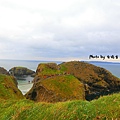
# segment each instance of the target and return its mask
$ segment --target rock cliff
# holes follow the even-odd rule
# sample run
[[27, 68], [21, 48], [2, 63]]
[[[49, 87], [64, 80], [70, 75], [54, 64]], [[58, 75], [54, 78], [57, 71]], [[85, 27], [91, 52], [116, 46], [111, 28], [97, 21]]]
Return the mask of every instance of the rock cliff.
[[[54, 63], [43, 64], [39, 64], [37, 69], [36, 71], [36, 75], [33, 81], [34, 83], [33, 87], [32, 88], [26, 95], [27, 98], [30, 99], [37, 101], [47, 101], [48, 99], [48, 102], [54, 101], [58, 101], [71, 100], [72, 97], [71, 97], [68, 99], [64, 98], [63, 96], [56, 100], [53, 99], [56, 99], [52, 96], [60, 96], [62, 94], [61, 91], [62, 84], [66, 83], [67, 79], [66, 76], [74, 76], [75, 80], [72, 81], [77, 81], [78, 79], [81, 85], [81, 87], [80, 88], [82, 92], [79, 93], [83, 96], [85, 95], [85, 99], [87, 100], [91, 100], [99, 97], [102, 95], [104, 95], [120, 91], [120, 79], [114, 76], [108, 71], [103, 68], [98, 67], [94, 65], [83, 62], [76, 61], [72, 61], [70, 62], [65, 62], [61, 64], [58, 65]], [[71, 91], [74, 89], [78, 92], [75, 94], [79, 96], [78, 91], [79, 91], [78, 86], [75, 86], [76, 82], [71, 82], [72, 86]], [[65, 87], [64, 85], [64, 92], [69, 88], [69, 84]], [[64, 80], [63, 81], [65, 82], [61, 82], [61, 86], [58, 87], [60, 81]], [[71, 93], [71, 96], [75, 99], [74, 94]], [[57, 83], [53, 85], [52, 82], [52, 81], [54, 81]], [[79, 99], [84, 99], [84, 97], [79, 97]], [[59, 90], [54, 89], [54, 92], [53, 89], [57, 87]], [[48, 93], [52, 95], [49, 97]], [[51, 87], [48, 88], [49, 84]], [[58, 90], [57, 95], [56, 95], [55, 95]], [[44, 97], [42, 96], [40, 95], [44, 95]]]
[[69, 73], [70, 74], [74, 75], [77, 79], [83, 83], [85, 88], [85, 92], [86, 98], [87, 100], [91, 100], [95, 98], [98, 98], [99, 96], [109, 94], [115, 92], [120, 91], [120, 79], [111, 74], [109, 71], [103, 68], [99, 67], [96, 66], [85, 62], [73, 61], [71, 62], [69, 62], [63, 63], [59, 65], [60, 69], [62, 69]]

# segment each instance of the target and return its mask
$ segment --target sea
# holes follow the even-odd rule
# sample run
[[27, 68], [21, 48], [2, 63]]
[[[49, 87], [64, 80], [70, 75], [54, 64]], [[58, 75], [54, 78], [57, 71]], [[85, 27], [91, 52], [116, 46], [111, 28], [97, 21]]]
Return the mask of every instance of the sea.
[[[0, 67], [4, 67], [5, 69], [9, 71], [11, 68], [16, 67], [27, 67], [27, 68], [32, 70], [35, 71], [36, 71], [37, 67], [40, 63], [48, 63], [50, 62], [58, 64], [62, 63], [62, 61], [46, 61], [30, 60], [2, 60], [4, 59], [0, 60]], [[113, 75], [119, 78], [120, 78], [120, 64], [119, 62], [115, 63], [117, 62], [109, 62], [93, 61], [87, 61], [88, 63], [104, 68], [111, 72]], [[18, 85], [18, 87], [23, 94], [23, 95], [27, 93], [32, 87], [33, 85], [32, 81], [34, 78], [30, 76], [26, 76], [28, 77], [23, 78], [25, 79], [21, 78], [17, 79]], [[31, 82], [28, 82], [29, 81]]]

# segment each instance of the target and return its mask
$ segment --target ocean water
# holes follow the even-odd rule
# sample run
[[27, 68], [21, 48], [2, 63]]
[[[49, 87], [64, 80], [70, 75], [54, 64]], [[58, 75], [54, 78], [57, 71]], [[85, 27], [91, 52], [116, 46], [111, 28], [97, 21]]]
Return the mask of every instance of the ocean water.
[[[0, 67], [3, 67], [8, 70], [12, 68], [12, 67], [23, 66], [35, 71], [36, 71], [37, 67], [39, 64], [39, 63], [43, 63], [54, 62], [54, 61], [44, 61], [30, 60], [0, 60]], [[55, 61], [58, 65], [60, 62], [59, 61]]]
[[[10, 68], [20, 66], [27, 67], [29, 69], [36, 71], [37, 67], [40, 63], [43, 63], [54, 62], [58, 64], [63, 63], [59, 61], [41, 61], [25, 60], [0, 60], [0, 67], [3, 67], [7, 70], [12, 69]], [[120, 63], [116, 63], [102, 62], [91, 62], [93, 61], [89, 62], [90, 63], [100, 67], [102, 67], [108, 70], [114, 75], [120, 78]], [[30, 90], [33, 85], [31, 81], [33, 80], [33, 77], [27, 76], [29, 77], [25, 77], [25, 80], [19, 78], [17, 81], [18, 81], [18, 87], [22, 92], [24, 94], [28, 91]], [[28, 82], [29, 80], [30, 82], [30, 83]]]

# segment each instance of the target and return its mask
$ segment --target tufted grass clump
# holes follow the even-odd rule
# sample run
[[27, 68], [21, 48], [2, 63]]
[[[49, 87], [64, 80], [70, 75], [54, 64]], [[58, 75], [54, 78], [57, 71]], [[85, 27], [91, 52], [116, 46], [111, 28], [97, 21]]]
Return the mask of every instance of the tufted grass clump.
[[36, 103], [32, 101], [24, 99], [22, 100], [6, 100], [0, 99], [0, 120], [99, 120], [97, 119], [102, 120], [119, 120], [120, 118], [120, 102], [119, 104], [120, 98], [120, 93], [119, 93], [111, 95], [102, 97], [97, 100], [94, 100], [90, 102], [86, 101], [76, 100], [64, 102], [52, 103], [48, 103], [42, 102]]

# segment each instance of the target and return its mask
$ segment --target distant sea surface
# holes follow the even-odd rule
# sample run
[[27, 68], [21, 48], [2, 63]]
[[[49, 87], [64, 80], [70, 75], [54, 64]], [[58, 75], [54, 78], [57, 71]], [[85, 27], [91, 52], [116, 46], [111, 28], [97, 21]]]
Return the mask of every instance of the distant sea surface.
[[[0, 60], [0, 67], [4, 67], [6, 70], [12, 69], [10, 68], [20, 66], [27, 67], [29, 69], [36, 71], [37, 67], [40, 63], [44, 63], [53, 62], [59, 64], [63, 62], [59, 61], [43, 61], [27, 60]], [[108, 70], [114, 75], [120, 78], [120, 63], [108, 62], [101, 62], [89, 61], [89, 63], [97, 66], [102, 67]], [[33, 84], [32, 83], [28, 83], [28, 81], [32, 81], [33, 79], [32, 77], [28, 76], [29, 77], [25, 78], [27, 80], [23, 80], [21, 79], [17, 80], [18, 82], [18, 87], [22, 92], [24, 94], [31, 88]]]
[[37, 67], [40, 63], [43, 63], [54, 62], [58, 64], [62, 62], [56, 61], [44, 61], [30, 60], [0, 60], [0, 67], [3, 67], [8, 70], [12, 68], [13, 67], [21, 66], [26, 67], [29, 69], [36, 71]]

